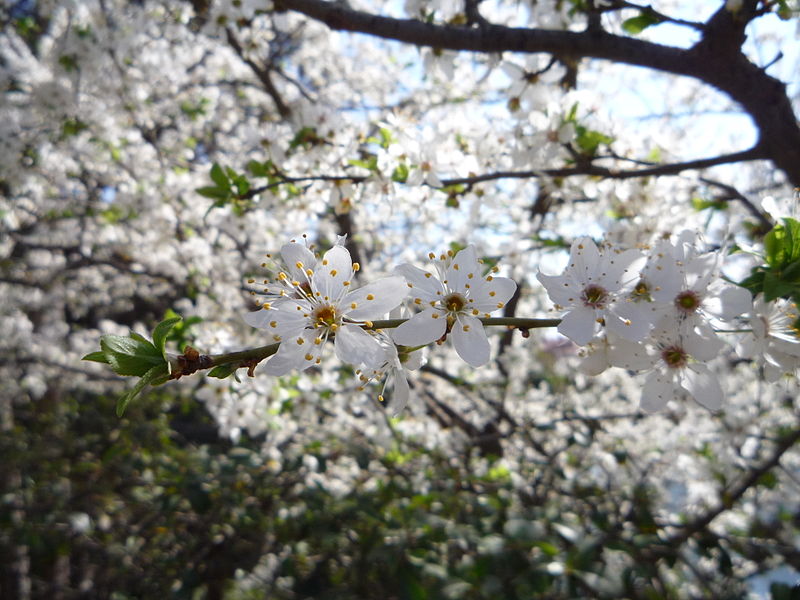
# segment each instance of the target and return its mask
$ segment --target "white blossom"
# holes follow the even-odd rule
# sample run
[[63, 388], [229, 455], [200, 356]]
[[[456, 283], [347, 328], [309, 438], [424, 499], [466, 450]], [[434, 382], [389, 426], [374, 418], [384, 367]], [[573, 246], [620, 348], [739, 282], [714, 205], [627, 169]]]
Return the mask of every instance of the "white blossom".
[[401, 303], [408, 290], [401, 276], [387, 277], [356, 289], [352, 281], [358, 267], [341, 241], [323, 255], [319, 262], [304, 245], [293, 242], [282, 246], [281, 254], [287, 264], [285, 270], [278, 273], [275, 283], [268, 286], [271, 301], [264, 302], [260, 311], [245, 315], [245, 321], [252, 326], [267, 330], [272, 340], [281, 342], [278, 351], [265, 365], [264, 372], [274, 375], [283, 375], [294, 369], [304, 369], [320, 363], [324, 341], [333, 336], [336, 355], [345, 363], [371, 366], [382, 362], [384, 351], [375, 338], [361, 328], [365, 321], [381, 317]]
[[404, 276], [408, 283], [414, 305], [424, 310], [394, 330], [393, 337], [398, 344], [414, 347], [426, 345], [451, 333], [456, 351], [460, 357], [474, 367], [485, 365], [490, 359], [490, 345], [479, 317], [488, 317], [493, 312], [504, 307], [516, 290], [516, 283], [511, 279], [495, 276], [496, 267], [485, 277], [474, 246], [470, 245], [455, 254], [451, 251], [441, 255], [437, 261], [433, 252], [429, 255], [437, 270], [439, 277], [410, 264], [397, 266], [396, 271]]

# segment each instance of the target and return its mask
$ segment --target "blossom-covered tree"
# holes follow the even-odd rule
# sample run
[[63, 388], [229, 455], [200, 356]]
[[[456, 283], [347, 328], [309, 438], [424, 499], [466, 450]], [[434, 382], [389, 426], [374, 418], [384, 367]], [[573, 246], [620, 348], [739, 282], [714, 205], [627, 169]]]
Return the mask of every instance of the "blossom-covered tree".
[[[798, 569], [799, 422], [796, 373], [800, 354], [800, 223], [794, 219], [800, 178], [795, 2], [766, 0], [634, 3], [613, 0], [338, 2], [322, 0], [19, 0], [0, 7], [2, 95], [0, 130], [0, 293], [4, 514], [0, 537], [0, 597], [49, 597], [345, 597], [738, 597], [759, 591], [758, 575]], [[772, 597], [791, 593], [777, 582]]]

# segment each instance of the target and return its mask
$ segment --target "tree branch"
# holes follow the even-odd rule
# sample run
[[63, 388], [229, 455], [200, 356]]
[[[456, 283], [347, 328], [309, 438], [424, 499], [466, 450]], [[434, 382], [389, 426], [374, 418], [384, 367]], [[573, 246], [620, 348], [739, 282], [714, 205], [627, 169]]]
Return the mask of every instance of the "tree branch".
[[753, 64], [741, 52], [742, 31], [747, 18], [738, 20], [735, 16], [718, 12], [708, 21], [702, 40], [692, 48], [687, 50], [611, 34], [601, 30], [581, 32], [517, 28], [494, 25], [472, 28], [433, 24], [409, 19], [397, 19], [370, 14], [321, 0], [278, 0], [276, 8], [293, 10], [326, 24], [330, 29], [357, 32], [416, 45], [460, 51], [491, 53], [513, 52], [540, 53], [577, 58], [596, 58], [694, 78], [716, 87], [738, 102], [751, 117], [759, 130], [759, 145], [764, 151], [764, 156], [785, 172], [789, 180], [795, 185], [800, 185], [800, 129], [784, 84]]

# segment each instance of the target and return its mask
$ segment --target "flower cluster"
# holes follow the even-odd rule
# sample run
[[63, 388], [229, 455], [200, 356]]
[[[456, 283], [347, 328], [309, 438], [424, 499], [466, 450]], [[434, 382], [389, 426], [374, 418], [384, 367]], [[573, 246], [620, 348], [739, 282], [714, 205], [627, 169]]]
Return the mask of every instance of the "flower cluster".
[[[270, 375], [283, 375], [295, 369], [302, 370], [321, 363], [324, 343], [333, 338], [335, 353], [341, 361], [357, 367], [357, 375], [362, 383], [385, 377], [394, 381], [395, 404], [402, 410], [410, 391], [404, 370], [418, 368], [422, 361], [421, 348], [435, 341], [443, 341], [451, 333], [456, 352], [469, 364], [476, 367], [486, 364], [490, 357], [490, 346], [480, 319], [503, 307], [516, 290], [516, 284], [508, 278], [496, 276], [497, 267], [491, 267], [486, 274], [473, 246], [469, 246], [457, 253], [450, 251], [437, 258], [431, 254], [438, 276], [408, 264], [398, 266], [393, 275], [359, 287], [353, 282], [360, 265], [353, 263], [342, 236], [320, 259], [304, 244], [293, 241], [280, 248], [282, 264], [273, 281], [265, 280], [264, 299], [258, 310], [245, 315], [244, 320], [252, 326], [268, 331], [272, 341], [280, 343], [277, 353], [267, 361], [263, 370]], [[400, 306], [411, 292], [412, 306], [423, 309], [390, 333], [373, 327], [372, 321], [381, 318]]]
[[581, 237], [572, 244], [568, 266], [561, 275], [552, 276], [541, 273], [537, 275], [557, 309], [565, 312], [558, 331], [584, 348], [581, 369], [590, 374], [598, 374], [610, 366], [648, 372], [642, 391], [641, 406], [647, 412], [657, 411], [677, 395], [686, 393], [708, 409], [717, 410], [722, 406], [723, 393], [717, 378], [705, 363], [719, 355], [724, 345], [717, 332], [721, 326], [750, 315], [751, 331], [739, 345], [742, 356], [752, 357], [760, 350], [770, 378], [797, 367], [800, 354], [800, 340], [791, 328], [796, 321], [784, 304], [775, 304], [770, 311], [760, 298], [754, 308], [750, 293], [744, 288], [725, 283], [720, 275], [721, 254], [717, 252], [698, 253], [693, 233], [683, 232], [674, 242], [662, 238], [645, 253], [635, 249], [623, 250], [609, 246], [599, 248], [589, 237]]

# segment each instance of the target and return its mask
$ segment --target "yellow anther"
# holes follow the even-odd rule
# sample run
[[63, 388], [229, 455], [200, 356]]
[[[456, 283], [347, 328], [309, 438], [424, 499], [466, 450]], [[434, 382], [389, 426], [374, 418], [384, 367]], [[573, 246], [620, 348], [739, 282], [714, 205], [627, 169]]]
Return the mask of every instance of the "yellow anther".
[[275, 328], [277, 327], [277, 321], [274, 321], [274, 320], [270, 322], [270, 327]]
[[453, 266], [454, 270], [458, 271], [459, 270], [459, 266], [458, 264], [454, 264]]
[[313, 344], [318, 345], [322, 344], [322, 338], [318, 337], [316, 337]]
[[472, 314], [476, 316], [480, 314], [480, 311], [477, 309], [473, 309], [472, 312]]
[[251, 278], [246, 281], [250, 284], [251, 284], [255, 282], [255, 280]]
[[422, 299], [420, 298], [415, 298], [413, 302], [418, 305], [421, 305], [422, 301]]
[[353, 304], [352, 302], [350, 306], [352, 310], [357, 308], [357, 303], [353, 302]]
[[301, 261], [297, 261], [295, 264], [296, 268], [301, 269], [305, 268], [304, 267], [304, 265]]
[[502, 308], [506, 305], [504, 303], [500, 302], [498, 302], [496, 306], [497, 306], [498, 309]]
[[366, 297], [367, 300], [374, 300], [374, 298], [375, 298], [373, 294], [368, 294]]
[[384, 402], [384, 397], [382, 395], [378, 395], [378, 399], [380, 402]]
[[489, 294], [490, 297], [494, 297], [496, 294], [496, 292], [494, 291], [490, 291]]
[[326, 266], [328, 264], [328, 260], [327, 259], [323, 259], [322, 264], [324, 266]]
[[413, 288], [413, 285], [412, 284], [407, 282], [407, 286], [410, 288]]
[[330, 271], [330, 275], [333, 277], [335, 277], [338, 273], [339, 272], [335, 269], [333, 269]]
[[310, 277], [313, 276], [313, 271], [310, 267], [308, 270], [307, 268], [305, 272], [306, 274], [306, 275]]
[[341, 283], [343, 284], [341, 285], [345, 286], [349, 286], [351, 285], [351, 281], [348, 280]]
[[265, 302], [262, 306], [263, 309], [268, 310], [271, 308], [271, 303], [267, 302]]
[[493, 276], [490, 275], [486, 277], [486, 281], [489, 282], [493, 281]]
[[425, 273], [425, 277], [428, 278], [432, 277], [432, 274], [428, 273]]
[[435, 259], [435, 254], [433, 252], [429, 252], [428, 256], [431, 260]]
[[373, 322], [371, 321], [365, 321], [365, 324], [367, 328], [372, 328], [373, 326]]
[[472, 279], [474, 276], [474, 274], [473, 273], [469, 273], [467, 277], [468, 279]]
[[431, 315], [433, 319], [437, 319], [439, 318], [439, 314], [437, 313], [432, 313], [432, 315]]
[[360, 270], [360, 265], [358, 262], [354, 262], [352, 268], [354, 273]]
[[312, 354], [308, 353], [304, 356], [305, 360], [309, 361], [313, 360], [314, 356]]
[[296, 339], [296, 343], [299, 345], [303, 345], [305, 342], [304, 338], [301, 337]]
[[463, 325], [462, 327], [463, 331], [468, 332], [470, 330], [470, 326], [468, 325]]

